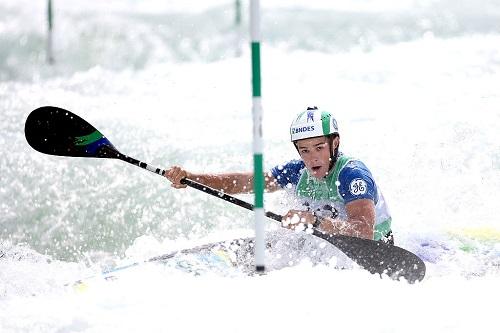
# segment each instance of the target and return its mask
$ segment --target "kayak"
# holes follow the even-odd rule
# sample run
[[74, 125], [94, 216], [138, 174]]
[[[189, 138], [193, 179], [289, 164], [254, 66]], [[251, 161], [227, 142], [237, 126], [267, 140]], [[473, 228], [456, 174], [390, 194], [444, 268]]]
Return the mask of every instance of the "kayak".
[[[113, 281], [142, 268], [148, 265], [156, 265], [160, 264], [168, 268], [197, 276], [209, 273], [225, 276], [239, 275], [250, 276], [255, 275], [254, 254], [254, 238], [247, 237], [206, 244], [192, 248], [175, 251], [148, 259], [142, 262], [135, 262], [115, 267], [97, 274], [86, 277], [72, 283], [72, 287], [78, 291], [86, 290], [89, 286], [98, 283]], [[306, 259], [314, 265], [324, 264], [339, 268], [348, 268], [353, 267], [352, 261], [343, 253], [327, 242], [311, 235], [288, 232], [285, 238], [281, 230], [277, 232], [268, 234], [266, 241], [266, 272], [277, 270], [295, 265]]]
[[494, 228], [488, 227], [482, 228], [465, 228], [448, 230], [440, 233], [436, 233], [421, 235], [413, 240], [417, 245], [411, 249], [419, 257], [428, 264], [434, 275], [447, 275], [451, 272], [467, 277], [481, 276], [492, 273], [496, 274], [500, 272], [500, 232]]
[[[142, 262], [135, 262], [117, 267], [76, 281], [72, 285], [75, 290], [81, 291], [96, 283], [113, 281], [142, 268], [146, 265], [156, 265], [160, 264], [168, 268], [197, 276], [211, 273], [223, 276], [232, 276], [236, 275], [251, 276], [256, 274], [254, 264], [254, 238], [247, 237], [211, 243], [195, 247], [172, 252], [151, 258]], [[441, 271], [445, 274], [458, 268], [463, 276], [472, 276], [483, 275], [492, 270], [500, 270], [500, 231], [489, 228], [470, 228], [416, 236], [406, 242], [416, 242], [412, 251], [425, 262], [438, 267], [437, 275]], [[338, 269], [343, 269], [356, 267], [352, 261], [332, 245], [325, 241], [303, 233], [296, 233], [280, 230], [266, 235], [266, 273], [295, 265], [305, 260], [314, 265], [323, 264]]]
[[243, 238], [226, 241], [207, 244], [188, 249], [181, 250], [162, 255], [151, 258], [143, 262], [135, 262], [104, 271], [100, 274], [87, 277], [77, 281], [73, 284], [73, 288], [78, 291], [86, 290], [90, 285], [104, 281], [112, 281], [116, 280], [121, 276], [146, 265], [151, 264], [162, 264], [189, 273], [196, 275], [200, 275], [206, 272], [216, 272], [221, 273], [236, 269], [244, 270], [245, 263], [242, 257], [246, 249], [253, 245], [253, 240], [250, 238]]

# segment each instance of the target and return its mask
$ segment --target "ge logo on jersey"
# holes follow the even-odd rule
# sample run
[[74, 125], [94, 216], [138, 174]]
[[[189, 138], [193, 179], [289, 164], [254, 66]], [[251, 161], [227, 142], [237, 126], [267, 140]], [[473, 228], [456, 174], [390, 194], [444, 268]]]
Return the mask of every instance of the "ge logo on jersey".
[[350, 187], [350, 193], [353, 195], [361, 195], [366, 193], [367, 191], [367, 184], [364, 180], [360, 178], [355, 178], [357, 179], [352, 180], [349, 187]]

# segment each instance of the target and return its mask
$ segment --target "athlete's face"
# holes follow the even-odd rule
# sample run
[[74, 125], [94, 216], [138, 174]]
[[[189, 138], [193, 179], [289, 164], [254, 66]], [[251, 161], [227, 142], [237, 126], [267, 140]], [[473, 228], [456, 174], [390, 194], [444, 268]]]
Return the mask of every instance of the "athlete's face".
[[[315, 138], [303, 139], [296, 142], [299, 153], [307, 168], [312, 175], [317, 178], [320, 179], [326, 176], [329, 172], [330, 160], [330, 149], [327, 137], [317, 137]], [[338, 138], [336, 138], [333, 143], [334, 148], [338, 145]]]

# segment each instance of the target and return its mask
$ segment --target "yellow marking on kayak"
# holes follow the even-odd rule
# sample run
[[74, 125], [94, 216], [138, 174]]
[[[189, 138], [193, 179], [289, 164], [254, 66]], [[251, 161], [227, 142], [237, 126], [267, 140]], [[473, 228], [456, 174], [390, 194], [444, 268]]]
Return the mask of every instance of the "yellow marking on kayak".
[[227, 251], [224, 251], [219, 249], [217, 250], [213, 249], [212, 252], [218, 256], [221, 259], [228, 264], [232, 266], [236, 265], [235, 264], [231, 259]]
[[84, 282], [82, 281], [77, 281], [73, 286], [73, 290], [79, 293], [83, 293], [83, 292], [87, 291], [89, 286]]
[[479, 227], [477, 228], [463, 228], [450, 231], [450, 234], [460, 237], [465, 237], [481, 241], [494, 242], [500, 242], [500, 230], [489, 227]]

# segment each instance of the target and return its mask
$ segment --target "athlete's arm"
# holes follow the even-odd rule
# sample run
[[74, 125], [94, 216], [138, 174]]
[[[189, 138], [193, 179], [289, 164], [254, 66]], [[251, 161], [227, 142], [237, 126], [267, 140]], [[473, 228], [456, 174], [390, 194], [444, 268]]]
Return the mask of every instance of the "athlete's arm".
[[325, 218], [321, 222], [319, 229], [331, 234], [340, 234], [362, 238], [373, 239], [373, 233], [375, 221], [375, 206], [373, 201], [369, 199], [357, 199], [346, 204], [347, 217], [347, 221], [343, 221], [338, 219]]
[[[375, 222], [375, 207], [373, 201], [369, 199], [360, 199], [349, 202], [346, 206], [347, 216], [348, 216], [347, 221], [329, 218], [322, 218], [318, 227], [316, 228], [329, 234], [338, 234], [369, 239], [373, 239], [373, 229]], [[315, 223], [316, 217], [309, 211], [290, 210], [283, 218], [283, 226], [294, 230], [299, 224], [305, 225], [309, 224], [311, 225]]]
[[[213, 174], [197, 174], [189, 172], [177, 166], [174, 166], [165, 172], [165, 177], [169, 179], [172, 183], [171, 187], [178, 188], [185, 188], [186, 184], [181, 184], [182, 178], [187, 178], [224, 192], [229, 194], [250, 193], [254, 191], [254, 177], [253, 173], [235, 173]], [[272, 192], [280, 189], [274, 176], [270, 173], [264, 173], [265, 185], [265, 190], [268, 192]]]
[[321, 229], [330, 233], [336, 233], [363, 238], [373, 239], [373, 235], [376, 216], [375, 208], [375, 204], [377, 196], [377, 189], [371, 173], [365, 165], [360, 161], [355, 160], [348, 163], [340, 172], [338, 182], [339, 180], [338, 190], [344, 201], [347, 217], [346, 221], [327, 219], [320, 225]]

